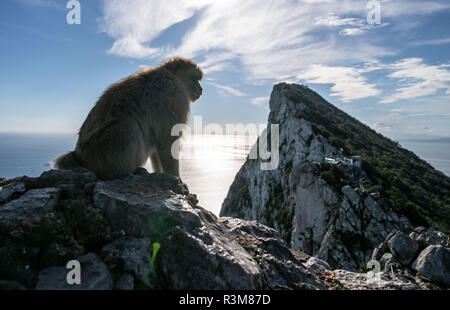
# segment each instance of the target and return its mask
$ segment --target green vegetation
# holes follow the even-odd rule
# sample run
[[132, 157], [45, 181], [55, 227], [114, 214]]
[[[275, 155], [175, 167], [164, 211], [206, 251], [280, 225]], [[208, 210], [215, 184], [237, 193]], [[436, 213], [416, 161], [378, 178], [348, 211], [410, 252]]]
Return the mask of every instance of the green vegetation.
[[282, 185], [278, 184], [275, 188], [273, 192], [274, 193], [272, 197], [267, 204], [263, 212], [263, 217], [267, 226], [273, 227], [278, 229], [280, 233], [282, 238], [290, 245], [291, 238], [291, 234], [293, 229], [292, 224], [294, 213], [295, 208], [291, 207], [283, 207], [284, 197]]
[[[232, 215], [239, 218], [243, 218], [245, 214], [243, 213], [242, 208], [239, 207], [243, 205], [251, 206], [251, 197], [248, 189], [249, 185], [248, 183], [242, 184], [238, 182], [234, 182], [231, 187], [229, 191], [235, 191], [235, 194], [229, 199], [224, 201], [227, 203], [227, 214], [234, 214]], [[256, 183], [256, 178], [255, 181]]]
[[[332, 145], [338, 148], [342, 148], [346, 155], [361, 155], [363, 163], [363, 167], [368, 177], [364, 185], [371, 191], [379, 191], [395, 211], [408, 217], [414, 225], [430, 226], [446, 233], [450, 233], [450, 178], [446, 176], [418, 157], [412, 152], [400, 147], [398, 143], [387, 138], [330, 104], [316, 93], [306, 87], [293, 85], [288, 99], [294, 102], [304, 102], [308, 106], [297, 116], [313, 123], [313, 130], [327, 138]], [[325, 172], [323, 176], [332, 182], [336, 182], [336, 174]]]
[[329, 184], [333, 186], [337, 189], [340, 190], [346, 183], [341, 181], [343, 180], [347, 180], [350, 178], [349, 177], [345, 171], [341, 168], [336, 165], [327, 163], [322, 163], [319, 165], [320, 177], [321, 177]]
[[156, 278], [157, 273], [156, 266], [156, 256], [161, 246], [160, 243], [156, 242], [152, 244], [154, 245], [153, 246], [152, 257], [149, 263], [149, 279], [152, 284]]

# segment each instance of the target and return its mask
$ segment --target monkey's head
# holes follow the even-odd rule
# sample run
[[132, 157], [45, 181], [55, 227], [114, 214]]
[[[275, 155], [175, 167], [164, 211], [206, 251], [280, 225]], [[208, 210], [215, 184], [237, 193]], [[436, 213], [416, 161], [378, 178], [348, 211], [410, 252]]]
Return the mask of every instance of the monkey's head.
[[202, 88], [199, 82], [203, 77], [203, 73], [197, 64], [188, 59], [179, 57], [175, 57], [161, 64], [161, 66], [168, 70], [172, 72], [182, 81], [189, 93], [190, 98], [189, 99], [193, 102], [199, 98], [202, 94]]

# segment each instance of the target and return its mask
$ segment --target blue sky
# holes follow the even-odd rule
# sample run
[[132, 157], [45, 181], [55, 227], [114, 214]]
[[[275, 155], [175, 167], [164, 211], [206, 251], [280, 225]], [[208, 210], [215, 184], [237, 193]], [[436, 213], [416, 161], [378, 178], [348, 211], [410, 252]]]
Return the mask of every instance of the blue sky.
[[81, 25], [69, 25], [66, 21], [68, 0], [2, 0], [0, 6], [0, 132], [76, 132], [92, 106], [107, 86], [145, 66], [153, 66], [174, 55], [189, 57], [199, 63], [206, 73], [203, 84], [204, 96], [192, 105], [192, 115], [202, 115], [204, 123], [266, 123], [268, 114], [268, 98], [274, 84], [281, 81], [305, 83], [335, 105], [380, 132], [394, 139], [450, 136], [450, 2], [437, 0], [423, 1], [402, 0], [380, 1], [381, 24], [371, 25], [366, 21], [368, 1], [357, 0], [247, 1], [177, 0], [154, 1], [148, 0], [81, 0]]

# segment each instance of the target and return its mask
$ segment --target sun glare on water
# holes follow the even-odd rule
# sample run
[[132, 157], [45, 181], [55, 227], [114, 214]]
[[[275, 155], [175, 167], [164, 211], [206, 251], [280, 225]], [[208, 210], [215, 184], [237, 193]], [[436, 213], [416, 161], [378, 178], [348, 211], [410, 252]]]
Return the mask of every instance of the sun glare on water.
[[[183, 182], [187, 184], [190, 192], [196, 194], [200, 205], [217, 215], [219, 215], [222, 203], [226, 196], [229, 188], [235, 176], [245, 161], [251, 147], [255, 142], [257, 137], [249, 136], [217, 135], [193, 135], [183, 138], [181, 145], [180, 175]], [[151, 172], [151, 167], [148, 162], [146, 168]]]

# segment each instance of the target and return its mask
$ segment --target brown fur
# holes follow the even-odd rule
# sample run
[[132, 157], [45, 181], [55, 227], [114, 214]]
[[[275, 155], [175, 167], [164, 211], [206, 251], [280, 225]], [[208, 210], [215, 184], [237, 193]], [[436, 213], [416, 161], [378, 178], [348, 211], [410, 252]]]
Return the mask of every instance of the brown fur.
[[61, 169], [69, 169], [76, 165], [73, 161], [95, 172], [100, 179], [114, 179], [134, 171], [138, 168], [144, 166], [149, 156], [155, 172], [163, 173], [169, 173], [179, 176], [179, 162], [171, 156], [171, 145], [178, 137], [171, 137], [171, 129], [176, 124], [184, 124], [188, 121], [190, 104], [201, 96], [202, 91], [199, 81], [203, 76], [201, 69], [194, 63], [187, 59], [177, 57], [169, 60], [156, 67], [144, 69], [112, 85], [104, 92], [90, 112], [79, 132], [79, 137], [75, 151], [61, 156], [54, 161], [54, 167]]

